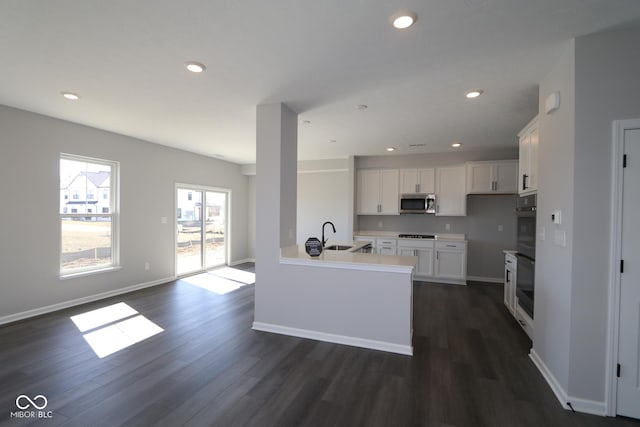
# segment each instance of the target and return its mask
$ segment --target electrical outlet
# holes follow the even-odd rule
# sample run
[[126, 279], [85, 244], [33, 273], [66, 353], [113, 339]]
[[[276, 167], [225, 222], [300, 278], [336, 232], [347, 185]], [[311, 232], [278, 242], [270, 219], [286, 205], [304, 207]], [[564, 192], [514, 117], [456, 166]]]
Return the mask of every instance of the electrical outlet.
[[503, 225], [499, 224], [501, 225], [498, 225], [498, 232], [502, 232], [503, 230]]
[[451, 230], [449, 229], [451, 228], [449, 223], [445, 224], [445, 230], [447, 231]]
[[150, 264], [147, 260], [147, 262], [145, 262], [144, 266], [146, 271], [150, 270]]
[[378, 223], [378, 228], [383, 228], [383, 223], [384, 222], [380, 221]]
[[168, 220], [169, 219], [165, 216], [164, 216], [160, 218], [160, 223], [163, 224], [167, 224]]

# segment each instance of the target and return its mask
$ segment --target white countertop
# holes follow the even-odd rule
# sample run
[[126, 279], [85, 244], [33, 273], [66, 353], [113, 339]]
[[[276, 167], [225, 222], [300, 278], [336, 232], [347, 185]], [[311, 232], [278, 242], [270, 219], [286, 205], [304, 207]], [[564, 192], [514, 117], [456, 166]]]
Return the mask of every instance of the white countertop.
[[417, 258], [413, 256], [404, 256], [382, 255], [353, 252], [370, 243], [366, 241], [348, 241], [344, 242], [328, 241], [327, 246], [335, 244], [348, 245], [353, 245], [352, 249], [347, 251], [325, 250], [317, 257], [311, 257], [306, 253], [304, 245], [297, 245], [286, 247], [281, 249], [281, 256], [280, 260], [281, 264], [292, 264], [333, 268], [354, 269], [373, 271], [393, 272], [400, 273], [411, 273], [417, 262]]
[[[366, 231], [362, 230], [360, 231], [354, 232], [354, 237], [361, 238], [394, 238], [399, 239], [398, 234], [432, 234], [435, 236], [433, 240], [458, 241], [466, 241], [465, 234], [443, 233], [435, 233], [423, 232], [409, 233], [405, 232], [401, 233], [397, 232], [377, 231]], [[402, 240], [406, 239], [410, 240], [410, 238], [401, 238]], [[432, 240], [430, 239], [418, 239], [421, 240]]]

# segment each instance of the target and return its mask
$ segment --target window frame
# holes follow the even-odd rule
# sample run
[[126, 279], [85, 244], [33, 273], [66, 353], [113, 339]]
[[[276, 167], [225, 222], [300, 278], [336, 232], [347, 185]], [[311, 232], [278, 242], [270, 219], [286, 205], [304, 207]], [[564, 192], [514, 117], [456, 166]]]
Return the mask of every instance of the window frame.
[[[59, 260], [59, 274], [61, 279], [73, 278], [74, 277], [121, 269], [120, 260], [120, 236], [119, 232], [120, 228], [120, 203], [119, 199], [120, 189], [120, 163], [117, 161], [95, 158], [65, 153], [60, 153], [58, 161], [59, 174], [61, 178], [60, 169], [60, 162], [64, 160], [109, 166], [111, 171], [109, 181], [109, 213], [98, 212], [96, 208], [96, 212], [88, 213], [63, 213], [60, 205], [58, 207], [58, 217], [60, 229]], [[63, 256], [62, 239], [62, 219], [73, 218], [83, 219], [88, 217], [93, 218], [103, 218], [107, 217], [111, 219], [111, 263], [72, 269], [64, 269], [62, 261]], [[57, 186], [60, 187], [60, 181]]]

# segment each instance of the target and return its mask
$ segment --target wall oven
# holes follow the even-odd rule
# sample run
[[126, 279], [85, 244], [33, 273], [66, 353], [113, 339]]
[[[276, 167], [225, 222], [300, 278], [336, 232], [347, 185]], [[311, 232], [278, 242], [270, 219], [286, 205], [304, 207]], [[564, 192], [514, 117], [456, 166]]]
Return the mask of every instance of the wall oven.
[[516, 279], [516, 296], [518, 300], [518, 305], [533, 319], [534, 306], [535, 276], [535, 257], [536, 235], [536, 194], [524, 196], [518, 198], [516, 207], [517, 223], [517, 259], [518, 273]]

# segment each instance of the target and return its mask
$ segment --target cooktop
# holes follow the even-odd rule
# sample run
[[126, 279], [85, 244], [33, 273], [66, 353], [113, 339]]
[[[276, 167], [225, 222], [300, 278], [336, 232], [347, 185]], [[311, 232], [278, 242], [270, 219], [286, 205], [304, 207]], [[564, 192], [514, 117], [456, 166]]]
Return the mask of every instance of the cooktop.
[[399, 234], [398, 237], [401, 238], [423, 239], [434, 239], [435, 235], [414, 234]]

